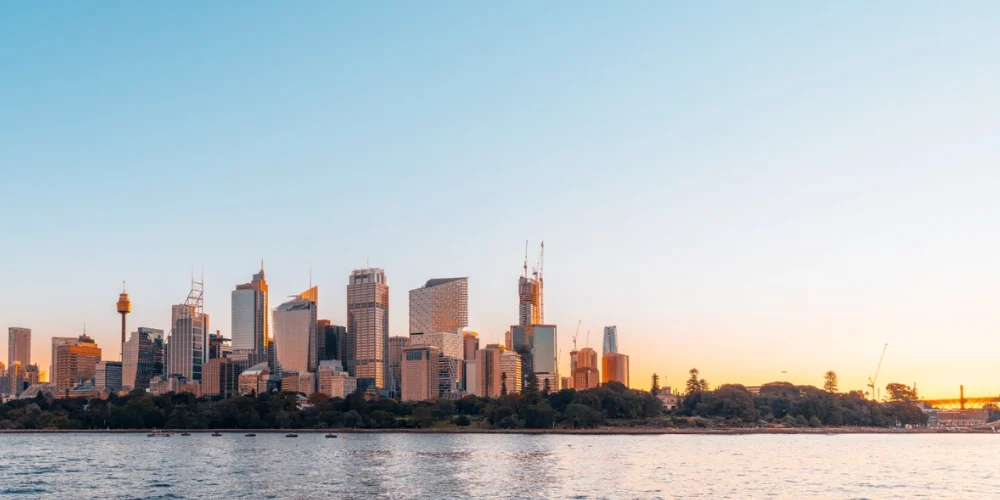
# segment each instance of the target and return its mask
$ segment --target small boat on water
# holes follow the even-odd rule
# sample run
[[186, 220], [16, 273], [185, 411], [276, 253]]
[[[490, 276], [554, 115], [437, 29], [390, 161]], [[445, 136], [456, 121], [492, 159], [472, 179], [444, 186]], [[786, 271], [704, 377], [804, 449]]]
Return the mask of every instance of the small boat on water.
[[146, 437], [170, 437], [170, 433], [165, 433], [159, 430], [155, 429], [150, 433], [146, 435], [148, 436]]
[[221, 437], [222, 435], [222, 434], [218, 432], [215, 432], [211, 435], [214, 437]]
[[285, 435], [285, 437], [290, 438], [297, 438], [298, 436], [298, 434], [289, 433]]
[[338, 438], [338, 435], [334, 434], [330, 433], [332, 434], [326, 434], [325, 437], [329, 439], [330, 438]]
[[254, 433], [249, 433], [245, 434], [245, 437], [256, 437], [256, 434]]
[[180, 435], [182, 436], [191, 436], [191, 434], [186, 432], [185, 432]]

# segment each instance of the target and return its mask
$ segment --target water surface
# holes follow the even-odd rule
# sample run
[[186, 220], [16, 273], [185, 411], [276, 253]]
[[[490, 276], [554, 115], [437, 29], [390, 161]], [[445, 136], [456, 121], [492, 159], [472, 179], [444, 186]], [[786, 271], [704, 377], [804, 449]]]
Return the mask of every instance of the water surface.
[[0, 434], [0, 496], [23, 498], [413, 498], [574, 498], [578, 499], [683, 498], [987, 498], [1000, 496], [1000, 435], [760, 435], [726, 436], [682, 435], [623, 436], [472, 434], [346, 434], [337, 439], [325, 439], [323, 434], [302, 434], [297, 438], [286, 438], [281, 434], [259, 434], [255, 439], [233, 432], [219, 437], [199, 433], [188, 437], [148, 438], [143, 434]]

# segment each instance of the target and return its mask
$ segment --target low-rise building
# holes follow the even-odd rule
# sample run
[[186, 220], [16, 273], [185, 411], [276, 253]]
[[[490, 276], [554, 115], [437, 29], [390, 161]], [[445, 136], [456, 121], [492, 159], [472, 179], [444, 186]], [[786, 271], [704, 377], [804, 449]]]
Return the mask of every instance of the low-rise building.
[[345, 398], [357, 389], [357, 380], [348, 374], [344, 369], [341, 361], [337, 360], [325, 360], [320, 362], [317, 372], [317, 392], [323, 393], [332, 398]]

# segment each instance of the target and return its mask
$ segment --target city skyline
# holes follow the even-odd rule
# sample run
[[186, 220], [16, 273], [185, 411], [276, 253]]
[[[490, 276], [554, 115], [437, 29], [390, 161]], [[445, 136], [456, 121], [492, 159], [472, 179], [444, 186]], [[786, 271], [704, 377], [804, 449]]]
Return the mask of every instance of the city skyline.
[[121, 318], [113, 304], [126, 280], [130, 304], [126, 327], [171, 330], [170, 308], [189, 291], [189, 274], [204, 267], [204, 305], [214, 330], [230, 335], [231, 292], [266, 261], [273, 297], [297, 294], [309, 275], [326, 291], [317, 316], [347, 325], [343, 276], [370, 263], [386, 270], [392, 287], [387, 335], [407, 335], [407, 293], [440, 276], [469, 276], [469, 324], [484, 345], [503, 342], [504, 331], [516, 323], [517, 277], [524, 275], [524, 240], [545, 245], [544, 323], [558, 325], [560, 375], [568, 375], [567, 351], [577, 322], [584, 321], [576, 343], [601, 351], [602, 327], [617, 325], [620, 351], [629, 355], [631, 386], [647, 388], [654, 371], [664, 386], [680, 387], [693, 366], [712, 384], [782, 381], [820, 386], [825, 370], [836, 370], [842, 390], [863, 390], [888, 342], [880, 380], [918, 385], [921, 395], [1000, 394], [1000, 371], [988, 354], [1000, 348], [1000, 294], [998, 174], [995, 140], [1000, 103], [995, 97], [995, 28], [1000, 12], [994, 4], [899, 6], [847, 2], [834, 5], [774, 4], [721, 9], [711, 5], [642, 4], [620, 5], [399, 5], [379, 10], [335, 3], [298, 10], [269, 5], [201, 5], [194, 14], [162, 5], [128, 8], [67, 4], [51, 10], [28, 4], [4, 5], [0, 23], [5, 77], [0, 83], [4, 177], [0, 209], [1, 259], [0, 326], [33, 330], [31, 360], [44, 370], [51, 365], [51, 337], [78, 337], [85, 329], [114, 361], [120, 348]]

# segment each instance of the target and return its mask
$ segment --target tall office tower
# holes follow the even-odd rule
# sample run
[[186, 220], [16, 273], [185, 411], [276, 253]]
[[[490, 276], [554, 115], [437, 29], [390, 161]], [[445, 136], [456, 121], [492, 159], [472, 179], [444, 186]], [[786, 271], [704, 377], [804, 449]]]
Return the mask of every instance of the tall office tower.
[[463, 332], [463, 359], [464, 365], [462, 371], [462, 378], [460, 386], [460, 390], [465, 393], [472, 393], [475, 391], [477, 371], [475, 361], [476, 352], [479, 350], [479, 343], [478, 332]]
[[618, 353], [617, 331], [617, 327], [613, 325], [604, 327], [603, 342], [603, 350], [602, 355], [606, 356], [611, 353]]
[[274, 335], [274, 347], [277, 352], [277, 361], [282, 372], [291, 371], [302, 373], [315, 371], [318, 364], [318, 344], [317, 339], [318, 319], [317, 302], [313, 299], [318, 299], [318, 292], [317, 287], [313, 287], [289, 301], [282, 304], [275, 309], [273, 317]]
[[[14, 371], [15, 365], [19, 362], [23, 368], [30, 365], [31, 337], [31, 330], [27, 328], [13, 327], [9, 327], [8, 332], [8, 371]], [[4, 388], [9, 394], [14, 395], [20, 392], [17, 387], [17, 377], [8, 376], [8, 387]]]
[[423, 344], [419, 345], [410, 345], [402, 349], [403, 358], [401, 369], [402, 374], [401, 391], [401, 401], [421, 401], [436, 400], [439, 396], [439, 360], [441, 352], [438, 348], [431, 345]]
[[260, 272], [253, 275], [251, 282], [238, 285], [231, 293], [232, 322], [231, 326], [232, 348], [234, 352], [244, 354], [254, 364], [268, 360], [267, 350], [271, 341], [269, 325], [268, 290], [262, 260]]
[[579, 350], [576, 357], [576, 367], [572, 373], [574, 389], [581, 390], [598, 387], [600, 384], [600, 376], [598, 367], [598, 357], [596, 351], [589, 347], [586, 347]]
[[178, 375], [184, 378], [189, 382], [195, 381], [200, 382], [202, 378], [202, 366], [207, 360], [207, 353], [209, 322], [209, 316], [203, 312], [203, 282], [192, 281], [192, 287], [184, 304], [172, 305], [172, 329], [169, 335], [165, 352], [166, 372], [168, 376]]
[[72, 344], [56, 346], [55, 371], [53, 378], [56, 389], [62, 391], [67, 391], [82, 381], [87, 381], [94, 378], [97, 364], [101, 361], [102, 351], [94, 341], [84, 333]]
[[57, 347], [64, 345], [71, 345], [76, 343], [78, 337], [51, 337], [51, 347], [50, 368], [48, 374], [49, 383], [54, 384], [55, 380], [56, 366], [56, 353]]
[[500, 356], [507, 350], [505, 346], [498, 344], [488, 344], [482, 349], [476, 352], [475, 364], [476, 368], [475, 384], [472, 390], [473, 394], [480, 397], [498, 397], [500, 394], [500, 378], [501, 374], [500, 363]]
[[629, 356], [616, 352], [607, 354], [602, 357], [602, 383], [606, 383], [614, 381], [619, 382], [629, 388]]
[[464, 350], [463, 341], [458, 332], [441, 332], [429, 334], [414, 334], [409, 337], [409, 346], [422, 345], [429, 345], [437, 348], [440, 354], [438, 368], [439, 395], [459, 394], [462, 377]]
[[518, 289], [519, 299], [519, 325], [524, 326], [538, 324], [542, 324], [544, 320], [543, 275], [544, 242], [541, 243], [541, 249], [538, 263], [529, 277], [527, 262], [527, 242], [526, 242], [524, 266], [524, 273], [519, 279]]
[[468, 277], [463, 277], [428, 280], [423, 287], [409, 291], [409, 334], [421, 333], [456, 332], [468, 326]]
[[377, 268], [370, 268], [352, 271], [347, 289], [347, 323], [348, 335], [353, 341], [353, 351], [349, 345], [345, 359], [348, 371], [356, 378], [359, 389], [389, 389], [387, 382], [390, 376], [388, 364], [389, 300], [389, 289], [384, 270]]
[[570, 359], [570, 370], [568, 380], [568, 386], [563, 388], [574, 388], [574, 374], [578, 366], [578, 359], [579, 351], [574, 350], [569, 353]]
[[139, 327], [137, 332], [132, 332], [130, 338], [126, 344], [122, 372], [122, 387], [129, 390], [144, 390], [149, 388], [151, 379], [156, 376], [164, 374], [164, 330], [143, 327]]
[[124, 360], [126, 337], [126, 315], [131, 312], [131, 303], [128, 295], [125, 290], [125, 283], [123, 280], [122, 285], [122, 291], [116, 304], [116, 310], [121, 316], [121, 340], [120, 361]]
[[98, 390], [110, 394], [117, 393], [122, 390], [122, 374], [123, 366], [121, 361], [101, 361], [95, 366], [94, 387]]
[[402, 363], [403, 349], [409, 344], [409, 337], [397, 336], [393, 336], [389, 338], [389, 357], [390, 375], [391, 379], [389, 384], [391, 397], [401, 397]]

